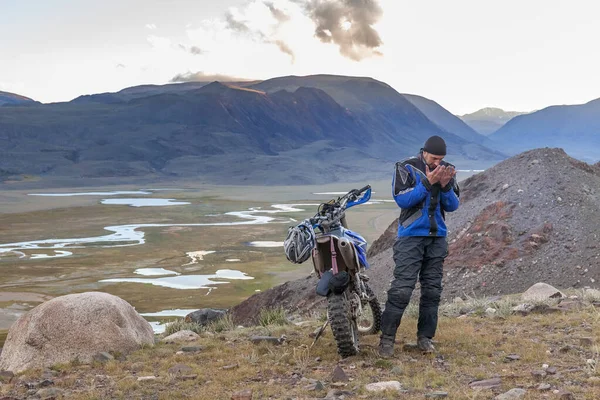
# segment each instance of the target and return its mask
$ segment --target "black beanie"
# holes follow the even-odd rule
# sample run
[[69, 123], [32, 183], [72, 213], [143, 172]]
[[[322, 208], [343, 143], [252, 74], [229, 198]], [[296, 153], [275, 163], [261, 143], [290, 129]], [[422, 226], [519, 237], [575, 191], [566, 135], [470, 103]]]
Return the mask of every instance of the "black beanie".
[[443, 138], [439, 136], [432, 136], [428, 138], [423, 147], [423, 150], [431, 154], [439, 156], [446, 156], [446, 144]]

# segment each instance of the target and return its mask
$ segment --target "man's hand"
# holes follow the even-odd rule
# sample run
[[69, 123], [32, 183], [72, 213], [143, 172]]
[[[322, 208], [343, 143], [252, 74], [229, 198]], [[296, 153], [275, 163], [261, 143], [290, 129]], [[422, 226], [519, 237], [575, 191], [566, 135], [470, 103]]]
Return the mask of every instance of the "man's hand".
[[442, 187], [443, 188], [447, 186], [448, 184], [456, 174], [456, 172], [455, 168], [450, 166], [451, 167], [447, 167], [442, 175], [439, 180]]
[[440, 165], [432, 171], [430, 170], [428, 165], [426, 165], [426, 175], [427, 179], [431, 185], [440, 182], [441, 179], [445, 174], [446, 169], [445, 166]]

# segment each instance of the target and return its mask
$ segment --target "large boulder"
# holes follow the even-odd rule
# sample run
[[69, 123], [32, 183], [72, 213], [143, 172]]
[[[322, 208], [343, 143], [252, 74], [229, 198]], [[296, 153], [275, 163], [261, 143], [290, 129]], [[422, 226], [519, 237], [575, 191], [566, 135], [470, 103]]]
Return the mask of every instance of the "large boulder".
[[548, 300], [554, 298], [562, 298], [566, 297], [561, 291], [550, 285], [545, 283], [539, 282], [530, 287], [527, 291], [522, 294], [523, 300], [528, 301], [541, 301]]
[[106, 293], [94, 292], [81, 293], [58, 297], [41, 304], [19, 318], [10, 328], [0, 359], [0, 370], [19, 372], [32, 368], [42, 368], [75, 360], [85, 363], [91, 362], [94, 355], [100, 352], [118, 352], [122, 354], [138, 349], [143, 344], [154, 345], [154, 335], [151, 325], [139, 315], [131, 305], [121, 298]]

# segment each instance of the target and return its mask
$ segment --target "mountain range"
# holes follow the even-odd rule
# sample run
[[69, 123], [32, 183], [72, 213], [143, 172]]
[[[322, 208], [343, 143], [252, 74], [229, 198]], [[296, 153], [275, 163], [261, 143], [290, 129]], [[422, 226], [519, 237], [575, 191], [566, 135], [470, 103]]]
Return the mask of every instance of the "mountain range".
[[487, 107], [489, 108], [484, 108], [472, 113], [459, 116], [464, 122], [481, 135], [488, 136], [494, 133], [510, 120], [519, 115], [527, 114], [527, 112], [509, 111], [505, 111], [499, 108]]
[[[193, 177], [200, 182], [237, 184], [302, 184], [381, 177], [388, 177], [394, 161], [416, 153], [429, 135], [442, 135], [448, 143], [449, 155], [457, 165], [489, 164], [504, 158], [504, 154], [485, 146], [487, 139], [467, 129], [461, 121], [443, 109], [425, 112], [388, 85], [370, 78], [317, 75], [304, 77], [282, 77], [259, 82], [195, 82], [178, 84], [137, 86], [117, 92], [82, 96], [65, 103], [4, 106], [0, 111], [0, 144], [4, 151], [0, 164], [0, 177], [30, 174], [48, 177]], [[427, 116], [445, 114], [435, 122]]]
[[[600, 159], [600, 99], [581, 105], [550, 107], [528, 114], [514, 116], [501, 110], [488, 108], [459, 118], [432, 100], [413, 94], [401, 94], [387, 84], [371, 78], [328, 75], [278, 77], [263, 81], [235, 82], [193, 82], [163, 85], [144, 85], [127, 88], [115, 93], [104, 93], [81, 96], [69, 102], [43, 104], [15, 94], [0, 92], [0, 142], [3, 152], [0, 162], [0, 181], [18, 179], [24, 175], [41, 176], [45, 182], [57, 178], [120, 178], [131, 179], [193, 178], [200, 183], [257, 184], [305, 184], [387, 178], [395, 161], [416, 154], [426, 139], [433, 134], [444, 137], [448, 145], [448, 159], [462, 169], [484, 169], [518, 152], [543, 146], [562, 147], [572, 156], [594, 162]], [[472, 123], [477, 118], [501, 124], [510, 119], [490, 136], [481, 135], [464, 121]]]
[[548, 107], [530, 114], [517, 116], [509, 121], [497, 131], [488, 137], [498, 144], [498, 149], [509, 154], [515, 154], [522, 151], [543, 146], [559, 147], [564, 149], [569, 155], [588, 162], [596, 162], [600, 160], [600, 98], [581, 105], [565, 105]]

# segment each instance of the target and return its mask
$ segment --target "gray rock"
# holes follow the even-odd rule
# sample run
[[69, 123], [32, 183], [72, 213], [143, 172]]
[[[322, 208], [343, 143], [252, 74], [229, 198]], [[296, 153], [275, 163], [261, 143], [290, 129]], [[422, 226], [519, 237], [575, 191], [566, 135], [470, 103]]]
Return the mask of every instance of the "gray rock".
[[40, 387], [48, 387], [54, 385], [54, 381], [50, 379], [43, 379], [39, 384]]
[[205, 326], [214, 321], [218, 320], [226, 315], [227, 310], [220, 309], [216, 309], [204, 308], [193, 312], [186, 315], [185, 320], [187, 322], [194, 322], [202, 326]]
[[182, 364], [177, 364], [172, 367], [168, 369], [168, 373], [176, 375], [180, 375], [191, 374], [193, 370], [190, 366]]
[[502, 382], [503, 381], [499, 378], [491, 378], [493, 379], [489, 379], [471, 382], [469, 385], [471, 388], [490, 389], [496, 388], [501, 386]]
[[561, 291], [550, 285], [545, 283], [536, 283], [528, 289], [522, 295], [523, 301], [538, 301], [547, 300], [553, 298], [562, 298], [566, 297]]
[[580, 344], [581, 346], [590, 347], [593, 345], [593, 338], [589, 337], [584, 337], [580, 338]]
[[448, 393], [447, 392], [439, 391], [435, 391], [437, 392], [428, 393], [424, 396], [427, 398], [444, 398], [448, 397]]
[[333, 382], [348, 382], [349, 380], [348, 376], [346, 374], [342, 368], [338, 365], [334, 369], [332, 373], [331, 380]]
[[505, 360], [508, 362], [520, 360], [520, 356], [515, 354], [510, 354], [505, 357]]
[[36, 392], [36, 396], [39, 396], [40, 399], [45, 400], [54, 399], [58, 398], [62, 396], [63, 392], [61, 389], [55, 388], [43, 388], [45, 389], [41, 389]]
[[221, 367], [222, 370], [230, 370], [234, 369], [239, 368], [239, 364], [237, 363], [235, 364], [229, 365]]
[[546, 383], [541, 383], [537, 388], [537, 390], [542, 391], [546, 391], [551, 389], [551, 385]]
[[162, 341], [168, 344], [173, 343], [191, 342], [199, 339], [201, 337], [196, 333], [189, 330], [183, 330], [172, 334], [162, 339]]
[[402, 390], [402, 386], [400, 382], [398, 381], [386, 381], [382, 382], [379, 382], [367, 384], [365, 387], [366, 390], [370, 392], [378, 392], [388, 390], [396, 391], [400, 391]]
[[547, 374], [552, 375], [553, 375], [557, 373], [557, 368], [555, 367], [549, 367], [545, 370]]
[[521, 315], [525, 316], [529, 314], [533, 308], [533, 305], [526, 303], [515, 306], [515, 307], [512, 308], [512, 311], [517, 314], [521, 314]]
[[99, 292], [87, 292], [57, 297], [39, 305], [20, 317], [10, 328], [0, 359], [0, 370], [9, 370], [15, 373], [28, 369], [49, 367], [56, 364], [64, 364], [76, 359], [84, 363], [90, 363], [94, 355], [100, 352], [116, 352], [125, 354], [138, 349], [143, 345], [154, 345], [154, 335], [151, 325], [126, 301], [116, 296]]
[[534, 370], [530, 372], [532, 373], [531, 374], [535, 379], [540, 380], [544, 378], [547, 374], [547, 371], [541, 370]]
[[315, 382], [305, 386], [304, 389], [310, 391], [320, 391], [325, 389], [325, 388], [322, 382], [318, 381]]
[[495, 397], [495, 400], [515, 400], [520, 399], [524, 397], [526, 393], [526, 390], [518, 388], [514, 388], [506, 392]]

